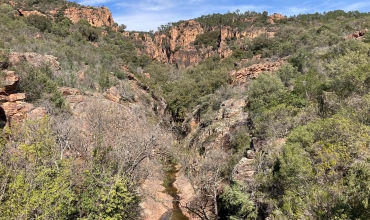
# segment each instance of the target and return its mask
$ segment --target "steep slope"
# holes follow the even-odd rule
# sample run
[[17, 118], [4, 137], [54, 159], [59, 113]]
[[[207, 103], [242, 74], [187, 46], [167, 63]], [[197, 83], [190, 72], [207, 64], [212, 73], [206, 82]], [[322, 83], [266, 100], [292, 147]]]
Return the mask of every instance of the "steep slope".
[[[179, 191], [181, 211], [191, 219], [368, 219], [370, 139], [369, 96], [369, 29], [370, 18], [366, 13], [337, 11], [286, 17], [276, 14], [249, 12], [233, 12], [223, 15], [215, 14], [163, 26], [155, 33], [121, 33], [114, 30], [113, 19], [107, 9], [87, 8], [63, 1], [17, 1], [0, 5], [0, 28], [4, 30], [0, 45], [0, 66], [3, 70], [1, 95], [2, 105], [0, 112], [1, 126], [8, 119], [0, 143], [0, 214], [8, 219], [33, 219], [41, 216], [46, 219], [115, 219], [156, 219], [169, 217], [172, 197], [164, 193], [163, 161], [171, 160], [179, 170], [174, 184]], [[28, 117], [35, 109], [41, 109], [39, 117]], [[18, 125], [8, 122], [20, 119]]]
[[148, 55], [153, 59], [163, 63], [174, 64], [180, 67], [185, 67], [198, 64], [208, 58], [215, 56], [219, 56], [222, 58], [226, 58], [232, 55], [230, 40], [236, 41], [236, 44], [242, 44], [242, 40], [244, 41], [258, 37], [264, 34], [268, 34], [271, 38], [275, 33], [267, 31], [265, 27], [255, 28], [248, 20], [245, 24], [245, 27], [241, 30], [238, 28], [233, 28], [229, 26], [222, 26], [224, 27], [215, 26], [210, 29], [204, 30], [201, 23], [196, 20], [189, 20], [170, 27], [165, 31], [158, 31], [152, 36], [149, 34], [127, 33], [128, 36], [132, 35], [133, 38], [136, 42], [137, 47], [140, 53]]

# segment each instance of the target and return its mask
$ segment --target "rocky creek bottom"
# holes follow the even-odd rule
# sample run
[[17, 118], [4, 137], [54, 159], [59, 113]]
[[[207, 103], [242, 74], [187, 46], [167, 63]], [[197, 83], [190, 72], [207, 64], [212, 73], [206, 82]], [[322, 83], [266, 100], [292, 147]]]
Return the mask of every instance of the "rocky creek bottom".
[[173, 198], [172, 205], [172, 210], [170, 210], [163, 215], [160, 219], [161, 220], [188, 220], [188, 219], [182, 212], [179, 205], [179, 199], [178, 190], [174, 185], [175, 180], [176, 182], [176, 175], [178, 171], [176, 168], [176, 164], [169, 160], [167, 160], [164, 164], [165, 171], [164, 184], [163, 184], [165, 188], [164, 192], [169, 195]]

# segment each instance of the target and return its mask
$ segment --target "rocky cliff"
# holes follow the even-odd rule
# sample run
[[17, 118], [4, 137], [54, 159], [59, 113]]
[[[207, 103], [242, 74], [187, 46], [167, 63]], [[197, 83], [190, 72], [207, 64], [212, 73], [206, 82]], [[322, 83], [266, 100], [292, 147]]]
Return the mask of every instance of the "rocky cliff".
[[[73, 23], [77, 23], [80, 19], [86, 19], [91, 26], [98, 27], [104, 26], [113, 27], [114, 20], [112, 14], [108, 8], [104, 7], [71, 7], [64, 10], [64, 16], [70, 19]], [[33, 15], [44, 16], [48, 16], [55, 17], [53, 16], [63, 9], [55, 9], [48, 11], [44, 14], [37, 10], [26, 10], [21, 8], [16, 10], [16, 16], [22, 16], [27, 17]]]
[[78, 21], [82, 19], [86, 19], [92, 26], [98, 27], [103, 26], [107, 26], [112, 27], [114, 22], [112, 15], [109, 9], [105, 7], [95, 8], [90, 8], [84, 7], [80, 8], [73, 7], [66, 9], [64, 12], [64, 16], [70, 19], [73, 23], [77, 23]]
[[250, 27], [249, 29], [241, 30], [237, 28], [232, 28], [228, 26], [220, 27], [214, 27], [211, 31], [215, 31], [219, 33], [211, 40], [217, 42], [217, 45], [195, 45], [197, 38], [210, 33], [210, 31], [205, 31], [202, 27], [200, 23], [194, 20], [189, 20], [171, 28], [167, 33], [159, 31], [152, 36], [148, 34], [131, 33], [125, 32], [125, 36], [131, 36], [136, 43], [138, 52], [150, 56], [151, 59], [170, 64], [175, 64], [180, 67], [185, 67], [197, 64], [212, 56], [218, 56], [221, 58], [225, 58], [231, 56], [233, 51], [228, 44], [229, 39], [236, 40], [238, 45], [240, 40], [245, 38], [252, 39], [266, 33], [270, 37], [274, 37], [274, 32], [269, 31], [265, 28], [256, 28]]

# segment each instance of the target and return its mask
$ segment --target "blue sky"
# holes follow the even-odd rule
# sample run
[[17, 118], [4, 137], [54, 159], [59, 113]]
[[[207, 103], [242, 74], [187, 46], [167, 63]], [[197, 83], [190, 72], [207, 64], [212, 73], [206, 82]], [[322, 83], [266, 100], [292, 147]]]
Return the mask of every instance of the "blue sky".
[[235, 0], [221, 0], [217, 1], [211, 0], [128, 0], [124, 1], [114, 0], [79, 0], [76, 2], [83, 5], [98, 6], [105, 6], [109, 8], [113, 15], [115, 22], [126, 25], [128, 30], [147, 31], [152, 30], [156, 31], [160, 25], [181, 20], [186, 20], [213, 13], [225, 13], [228, 11], [234, 11], [238, 9], [242, 12], [248, 11], [255, 11], [260, 12], [267, 11], [271, 14], [276, 13], [280, 13], [288, 16], [292, 15], [296, 15], [300, 13], [310, 13], [330, 11], [339, 9], [347, 11], [359, 10], [361, 12], [370, 12], [370, 0], [332, 0], [310, 1], [274, 0], [251, 0], [247, 1]]

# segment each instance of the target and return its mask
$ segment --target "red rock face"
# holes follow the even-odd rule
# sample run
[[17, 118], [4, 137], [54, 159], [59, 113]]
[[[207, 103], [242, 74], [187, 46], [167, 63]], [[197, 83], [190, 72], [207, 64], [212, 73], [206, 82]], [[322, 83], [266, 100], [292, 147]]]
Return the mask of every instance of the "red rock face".
[[[85, 19], [89, 22], [91, 26], [97, 27], [106, 26], [113, 27], [113, 25], [114, 21], [111, 13], [109, 9], [105, 7], [96, 8], [94, 7], [84, 7], [80, 8], [73, 7], [66, 9], [64, 12], [64, 16], [70, 19], [73, 23], [77, 23], [80, 19]], [[15, 15], [18, 16], [22, 16], [27, 17], [31, 15], [48, 16], [36, 10], [30, 11], [25, 11], [23, 8], [16, 10]], [[52, 10], [47, 12], [48, 15], [53, 16], [58, 12], [58, 9], [54, 10]], [[112, 29], [117, 30], [116, 26]]]
[[343, 36], [343, 40], [356, 39], [362, 39], [362, 38], [365, 34], [366, 32], [367, 34], [368, 29], [362, 29], [364, 30], [357, 31], [344, 37]]
[[268, 72], [271, 73], [278, 70], [281, 66], [285, 64], [287, 60], [287, 58], [286, 58], [273, 62], [263, 62], [258, 64], [254, 64], [248, 67], [243, 68], [239, 70], [234, 70], [229, 73], [230, 77], [231, 76], [233, 86], [234, 85], [244, 85], [246, 84], [248, 79], [253, 79], [257, 78], [258, 75], [264, 72]]
[[[237, 29], [234, 29], [228, 26], [220, 28], [220, 32], [217, 40], [219, 43], [217, 48], [212, 48], [212, 46], [196, 48], [193, 44], [198, 36], [205, 33], [199, 22], [192, 20], [189, 21], [184, 22], [177, 26], [172, 27], [168, 34], [161, 32], [156, 32], [153, 38], [148, 34], [141, 35], [138, 33], [131, 33], [131, 36], [137, 41], [141, 43], [142, 47], [137, 49], [138, 53], [149, 55], [152, 59], [163, 63], [174, 64], [180, 67], [185, 67], [197, 64], [212, 56], [218, 56], [221, 58], [226, 58], [232, 55], [232, 51], [228, 46], [226, 42], [229, 39], [239, 40], [243, 38], [248, 38], [252, 39], [266, 33], [271, 37], [274, 37], [274, 32], [268, 32], [266, 28], [260, 28], [249, 30], [245, 30], [241, 31]], [[125, 32], [124, 36], [130, 36], [129, 32]]]
[[[135, 40], [140, 41], [144, 47], [141, 49], [137, 49], [139, 53], [148, 55], [154, 60], [164, 63], [175, 64], [181, 67], [184, 67], [197, 64], [203, 60], [218, 53], [210, 48], [201, 48], [197, 50], [193, 44], [197, 36], [204, 33], [203, 29], [199, 23], [193, 20], [190, 20], [172, 28], [167, 35], [161, 32], [155, 33], [153, 38], [145, 33], [141, 38], [138, 33], [131, 34]], [[125, 36], [127, 36], [129, 32], [125, 32]]]
[[79, 8], [71, 7], [73, 8], [69, 8], [64, 11], [64, 16], [70, 19], [73, 23], [77, 23], [80, 19], [85, 19], [89, 22], [91, 26], [97, 27], [106, 26], [112, 27], [114, 22], [112, 15], [108, 8], [104, 7], [98, 8]]
[[4, 83], [3, 88], [0, 88], [0, 94], [5, 95], [7, 95], [15, 93], [19, 84], [19, 76], [13, 71], [4, 71], [5, 75], [4, 79]]
[[196, 40], [197, 35], [205, 33], [199, 22], [193, 21], [195, 20], [190, 20], [190, 21], [183, 23], [181, 23], [178, 27], [176, 26], [171, 29], [170, 34], [170, 47], [171, 51], [175, 51], [176, 47], [180, 46], [180, 47], [184, 49], [189, 49], [194, 47], [190, 44]]
[[282, 14], [275, 13], [269, 16], [270, 20], [269, 18], [269, 23], [274, 24], [275, 22], [283, 19], [287, 17], [282, 15]]
[[[32, 104], [25, 102], [26, 97], [26, 93], [18, 93], [18, 87], [20, 78], [16, 72], [7, 70], [3, 70], [3, 79], [0, 79], [0, 82], [4, 82], [0, 86], [0, 107], [4, 110], [7, 120], [8, 125], [11, 125], [15, 123], [21, 123], [24, 119], [29, 118], [36, 118], [41, 117], [46, 115], [46, 111], [44, 108], [38, 107], [37, 108]], [[39, 67], [44, 65], [48, 65], [52, 71], [58, 71], [60, 67], [56, 57], [49, 55], [42, 55], [35, 53], [29, 52], [25, 53], [21, 53], [11, 52], [9, 55], [9, 62], [10, 66], [16, 66], [22, 62], [26, 62], [30, 63], [33, 67]]]
[[26, 95], [25, 93], [17, 93], [17, 87], [19, 83], [19, 77], [14, 71], [10, 71], [4, 70], [4, 87], [0, 88], [0, 99], [1, 103], [0, 107], [4, 110], [6, 119], [7, 119], [7, 124], [10, 125], [16, 123], [20, 123], [26, 118], [34, 118], [41, 117], [46, 115], [46, 110], [40, 107], [36, 108], [32, 104], [24, 102]]
[[104, 97], [109, 100], [114, 102], [118, 103], [120, 102], [122, 98], [120, 93], [116, 87], [112, 87], [108, 89], [107, 89], [105, 93], [104, 92]]

